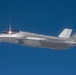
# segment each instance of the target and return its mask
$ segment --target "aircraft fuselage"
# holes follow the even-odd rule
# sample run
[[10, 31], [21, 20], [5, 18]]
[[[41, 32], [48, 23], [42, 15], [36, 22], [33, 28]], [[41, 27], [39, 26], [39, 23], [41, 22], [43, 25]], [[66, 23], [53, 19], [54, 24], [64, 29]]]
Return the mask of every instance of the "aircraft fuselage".
[[[47, 48], [60, 49], [64, 49], [69, 48], [73, 46], [73, 41], [72, 43], [69, 39], [65, 38], [57, 37], [42, 35], [33, 33], [25, 32], [20, 31], [19, 33], [11, 34], [0, 34], [0, 41], [5, 42], [7, 42], [19, 44], [27, 46], [40, 47]], [[75, 43], [74, 42], [74, 44], [75, 44]]]

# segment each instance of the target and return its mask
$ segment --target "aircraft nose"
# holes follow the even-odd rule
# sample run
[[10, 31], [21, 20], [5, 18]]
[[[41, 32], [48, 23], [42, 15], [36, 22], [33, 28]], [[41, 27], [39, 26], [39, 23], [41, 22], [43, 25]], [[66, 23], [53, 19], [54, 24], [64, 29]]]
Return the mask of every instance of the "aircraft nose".
[[5, 38], [16, 37], [16, 35], [9, 34], [5, 35], [7, 34], [0, 34], [0, 38]]
[[0, 34], [0, 41], [9, 42], [14, 42], [14, 40], [16, 40], [17, 35], [16, 37], [16, 35], [12, 35], [8, 34], [7, 35], [5, 34]]

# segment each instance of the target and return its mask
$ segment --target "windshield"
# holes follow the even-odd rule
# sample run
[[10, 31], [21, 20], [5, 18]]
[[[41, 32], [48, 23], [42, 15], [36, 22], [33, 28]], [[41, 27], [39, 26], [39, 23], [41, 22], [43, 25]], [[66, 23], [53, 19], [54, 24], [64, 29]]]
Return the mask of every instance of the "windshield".
[[17, 30], [10, 30], [12, 31], [7, 30], [2, 33], [7, 34], [12, 34], [19, 33], [19, 31]]

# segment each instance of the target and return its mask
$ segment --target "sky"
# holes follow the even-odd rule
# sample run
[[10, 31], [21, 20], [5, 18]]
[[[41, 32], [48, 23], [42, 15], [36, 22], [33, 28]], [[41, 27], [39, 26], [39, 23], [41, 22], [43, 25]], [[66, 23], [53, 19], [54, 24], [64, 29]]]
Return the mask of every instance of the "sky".
[[[66, 28], [71, 28], [73, 29], [73, 33], [72, 34], [76, 32], [76, 1], [70, 0], [0, 0], [0, 32], [1, 32], [8, 29], [10, 24], [10, 18], [11, 16], [11, 21], [12, 29], [20, 30], [25, 31], [41, 34], [43, 34], [51, 36], [58, 36], [63, 29]], [[57, 50], [41, 48], [31, 47], [18, 45], [14, 44], [4, 43], [1, 42], [0, 45], [0, 75], [76, 75], [76, 47], [70, 48], [71, 49], [61, 50]], [[11, 15], [10, 13], [11, 10]]]

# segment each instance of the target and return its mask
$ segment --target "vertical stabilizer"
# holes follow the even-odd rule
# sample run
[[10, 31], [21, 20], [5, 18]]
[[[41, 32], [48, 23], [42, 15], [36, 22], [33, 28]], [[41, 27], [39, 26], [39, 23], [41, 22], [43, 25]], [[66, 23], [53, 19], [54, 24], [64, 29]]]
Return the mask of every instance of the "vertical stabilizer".
[[76, 40], [76, 33], [75, 33], [69, 38], [75, 38]]
[[65, 28], [58, 37], [66, 38], [70, 38], [72, 31], [72, 29], [69, 29]]

